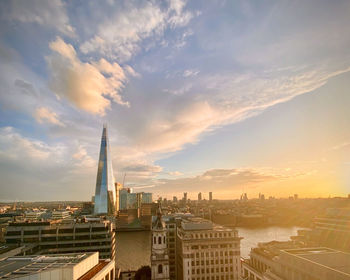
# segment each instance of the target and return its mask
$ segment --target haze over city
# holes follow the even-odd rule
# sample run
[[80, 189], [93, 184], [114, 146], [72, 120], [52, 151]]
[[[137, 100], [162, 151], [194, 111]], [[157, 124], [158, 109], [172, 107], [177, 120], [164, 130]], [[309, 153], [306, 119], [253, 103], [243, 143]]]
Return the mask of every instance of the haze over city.
[[350, 173], [350, 113], [349, 109], [350, 63], [350, 1], [205, 1], [84, 1], [84, 6], [75, 1], [1, 1], [0, 6], [0, 201], [90, 200], [95, 190], [97, 165], [103, 124], [107, 124], [115, 179], [122, 183], [125, 174], [125, 186], [167, 198], [187, 192], [190, 198], [195, 198], [200, 190], [206, 199], [208, 191], [214, 191], [215, 199], [237, 199], [244, 191], [251, 198], [263, 193], [267, 196], [286, 197], [297, 193], [301, 197], [345, 196], [349, 193]]

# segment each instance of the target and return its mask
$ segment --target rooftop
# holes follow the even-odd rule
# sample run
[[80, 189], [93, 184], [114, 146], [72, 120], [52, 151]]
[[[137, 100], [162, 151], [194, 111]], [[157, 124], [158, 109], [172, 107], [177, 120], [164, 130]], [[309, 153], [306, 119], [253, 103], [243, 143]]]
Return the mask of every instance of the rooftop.
[[80, 253], [66, 254], [46, 255], [24, 256], [9, 257], [5, 259], [0, 261], [0, 279], [10, 279], [15, 278], [26, 275], [33, 274], [47, 270], [48, 270], [66, 267], [72, 267], [91, 256], [99, 253], [93, 252], [89, 253]]
[[284, 250], [285, 253], [292, 255], [298, 258], [306, 260], [315, 264], [330, 268], [336, 271], [346, 274], [350, 276], [350, 254], [343, 252], [331, 249], [329, 248], [319, 247], [317, 248], [312, 248], [296, 249]]

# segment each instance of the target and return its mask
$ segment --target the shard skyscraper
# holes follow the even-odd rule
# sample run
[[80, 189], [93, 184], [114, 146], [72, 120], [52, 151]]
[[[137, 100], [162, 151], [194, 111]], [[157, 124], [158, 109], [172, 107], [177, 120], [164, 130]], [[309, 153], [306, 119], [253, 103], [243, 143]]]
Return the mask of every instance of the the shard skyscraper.
[[110, 153], [109, 143], [106, 124], [104, 125], [102, 135], [98, 167], [96, 186], [94, 203], [94, 214], [101, 214], [114, 215], [116, 212], [116, 196], [114, 175], [113, 174], [112, 161]]

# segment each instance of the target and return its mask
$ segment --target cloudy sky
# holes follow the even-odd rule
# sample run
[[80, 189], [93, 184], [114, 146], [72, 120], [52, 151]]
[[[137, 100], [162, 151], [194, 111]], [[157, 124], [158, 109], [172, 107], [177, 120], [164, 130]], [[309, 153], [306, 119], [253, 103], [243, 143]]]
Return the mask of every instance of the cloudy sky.
[[268, 196], [284, 197], [297, 193], [301, 196], [325, 197], [350, 193], [350, 1], [336, 1], [191, 1], [179, 0], [157, 1], [116, 1], [10, 0], [0, 2], [0, 200], [90, 200], [95, 188], [98, 155], [103, 123], [108, 124], [115, 177], [120, 182], [126, 173], [125, 185], [137, 191], [151, 191], [158, 197], [180, 196], [186, 190], [193, 199], [200, 190], [207, 199], [209, 190], [214, 192], [214, 198], [237, 198], [244, 191], [252, 198], [261, 192]]

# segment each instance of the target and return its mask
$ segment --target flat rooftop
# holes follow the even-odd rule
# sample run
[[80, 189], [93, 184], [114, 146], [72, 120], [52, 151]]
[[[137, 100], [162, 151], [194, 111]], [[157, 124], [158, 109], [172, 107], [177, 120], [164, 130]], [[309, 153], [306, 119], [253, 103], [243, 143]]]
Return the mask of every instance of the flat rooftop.
[[0, 279], [9, 279], [40, 272], [47, 270], [60, 268], [65, 267], [74, 266], [80, 262], [93, 255], [98, 253], [92, 252], [90, 253], [79, 253], [65, 254], [45, 255], [25, 256], [21, 256], [9, 257], [0, 261]]
[[234, 231], [233, 229], [229, 228], [216, 224], [209, 220], [204, 219], [199, 217], [187, 217], [183, 219], [181, 223], [182, 227], [185, 231], [188, 230], [192, 231], [193, 230], [208, 230], [222, 232], [230, 232]]
[[294, 256], [308, 261], [321, 266], [328, 267], [334, 270], [350, 275], [350, 254], [343, 252], [323, 247], [318, 248], [314, 248], [294, 249], [284, 250], [287, 254], [294, 255]]

